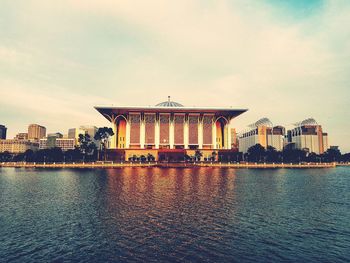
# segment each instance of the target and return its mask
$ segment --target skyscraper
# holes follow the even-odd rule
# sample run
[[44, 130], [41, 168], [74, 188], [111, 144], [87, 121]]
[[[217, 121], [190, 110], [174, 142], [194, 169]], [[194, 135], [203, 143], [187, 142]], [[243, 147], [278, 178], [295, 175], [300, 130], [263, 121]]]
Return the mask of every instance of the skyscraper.
[[37, 140], [37, 141], [45, 137], [46, 135], [46, 128], [40, 125], [36, 124], [30, 124], [28, 128], [28, 139], [31, 140]]
[[90, 136], [91, 140], [95, 142], [95, 144], [99, 143], [95, 141], [94, 138], [95, 135], [98, 129], [96, 126], [81, 126], [78, 128], [72, 128], [68, 130], [68, 138], [71, 139], [75, 139], [75, 144], [78, 145], [79, 145], [78, 138], [79, 140], [79, 134], [87, 134]]
[[0, 139], [6, 139], [6, 135], [7, 129], [4, 125], [0, 125]]

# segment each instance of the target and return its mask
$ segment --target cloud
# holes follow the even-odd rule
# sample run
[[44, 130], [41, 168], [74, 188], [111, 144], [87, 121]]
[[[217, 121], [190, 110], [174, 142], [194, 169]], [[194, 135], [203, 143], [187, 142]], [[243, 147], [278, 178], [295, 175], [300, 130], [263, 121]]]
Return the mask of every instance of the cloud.
[[[76, 120], [89, 120], [93, 104], [110, 103], [126, 105], [152, 105], [164, 99], [168, 95], [186, 105], [231, 106], [251, 109], [232, 123], [240, 130], [260, 117], [268, 116], [276, 124], [289, 124], [311, 116], [315, 117], [329, 133], [332, 143], [341, 145], [350, 151], [350, 145], [346, 145], [345, 131], [350, 129], [345, 120], [349, 118], [346, 99], [350, 93], [348, 89], [350, 64], [350, 30], [347, 26], [350, 22], [350, 4], [345, 1], [315, 1], [310, 5], [280, 5], [270, 1], [165, 1], [67, 0], [58, 2], [29, 1], [18, 3], [7, 2], [7, 18], [11, 29], [3, 28], [2, 44], [0, 48], [0, 81], [13, 89], [15, 95], [28, 89], [34, 102], [47, 101], [43, 108], [51, 106], [55, 109], [68, 109], [56, 122], [57, 129], [72, 114]], [[52, 116], [55, 110], [41, 110], [38, 103], [31, 106], [39, 114]], [[17, 106], [4, 104], [19, 110], [29, 107], [21, 96], [21, 102]], [[99, 116], [94, 115], [91, 121], [98, 122]], [[17, 96], [3, 94], [12, 100]]]

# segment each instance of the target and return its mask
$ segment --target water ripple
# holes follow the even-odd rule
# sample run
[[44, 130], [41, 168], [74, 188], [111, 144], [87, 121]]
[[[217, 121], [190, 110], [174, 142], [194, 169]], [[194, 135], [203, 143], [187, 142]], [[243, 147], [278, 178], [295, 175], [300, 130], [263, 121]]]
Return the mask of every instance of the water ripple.
[[0, 262], [7, 262], [262, 262], [349, 262], [350, 232], [350, 168], [342, 168], [323, 170], [241, 170], [212, 168], [184, 169], [134, 168], [102, 170], [45, 170], [0, 168]]

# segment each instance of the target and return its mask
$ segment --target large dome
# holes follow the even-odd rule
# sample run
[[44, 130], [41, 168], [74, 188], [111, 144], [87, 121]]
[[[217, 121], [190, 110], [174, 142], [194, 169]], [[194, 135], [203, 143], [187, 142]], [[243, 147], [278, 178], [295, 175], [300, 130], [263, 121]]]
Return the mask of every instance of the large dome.
[[181, 104], [170, 100], [170, 96], [168, 96], [168, 101], [165, 101], [160, 103], [155, 106], [157, 107], [183, 107], [183, 105]]

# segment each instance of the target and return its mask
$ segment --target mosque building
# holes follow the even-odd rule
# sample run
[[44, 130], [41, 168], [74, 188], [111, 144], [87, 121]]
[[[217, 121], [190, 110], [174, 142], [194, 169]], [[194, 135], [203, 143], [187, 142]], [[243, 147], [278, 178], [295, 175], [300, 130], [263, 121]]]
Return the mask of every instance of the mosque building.
[[180, 160], [184, 155], [191, 156], [197, 151], [201, 151], [203, 158], [209, 158], [213, 153], [228, 152], [232, 151], [231, 136], [231, 120], [248, 110], [243, 109], [204, 107], [186, 107], [179, 103], [171, 101], [169, 96], [167, 101], [160, 103], [155, 106], [141, 107], [135, 106], [103, 107], [95, 107], [95, 109], [105, 117], [110, 122], [115, 134], [111, 140], [109, 153], [115, 157], [111, 159], [123, 159], [128, 160], [135, 156], [142, 156], [153, 155], [156, 160], [169, 159]]

